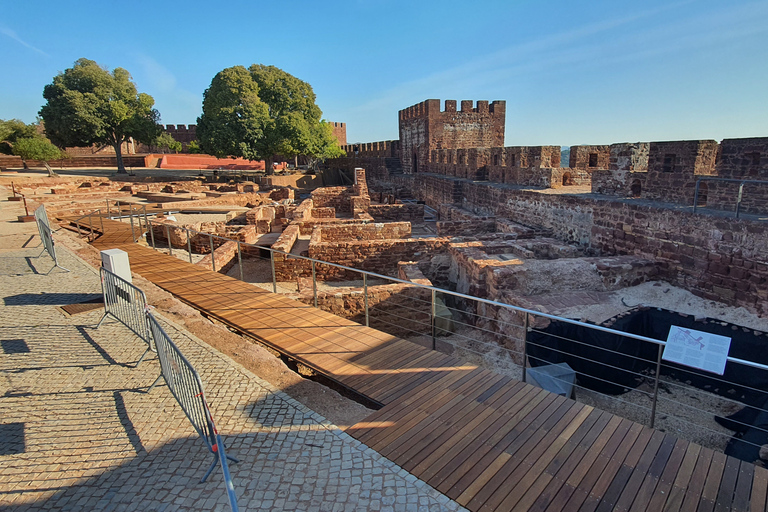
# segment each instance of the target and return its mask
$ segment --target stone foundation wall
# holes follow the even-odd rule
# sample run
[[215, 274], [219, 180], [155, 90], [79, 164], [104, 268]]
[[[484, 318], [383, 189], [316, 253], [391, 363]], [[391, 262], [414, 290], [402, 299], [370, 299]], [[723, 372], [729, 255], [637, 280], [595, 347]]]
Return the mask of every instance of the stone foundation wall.
[[400, 239], [409, 237], [411, 233], [411, 224], [408, 222], [394, 222], [390, 223], [380, 223], [337, 225], [330, 225], [318, 226], [312, 236], [312, 243], [318, 243], [379, 240]]
[[413, 223], [422, 223], [424, 220], [424, 204], [408, 203], [406, 204], [373, 204], [368, 207], [368, 212], [376, 222], [384, 222], [405, 221]]
[[454, 184], [459, 183], [467, 207], [482, 215], [494, 214], [531, 227], [551, 231], [556, 238], [579, 245], [605, 255], [635, 255], [647, 258], [657, 258], [662, 272], [674, 284], [685, 288], [700, 296], [748, 308], [763, 314], [768, 314], [768, 228], [763, 222], [742, 219], [715, 217], [702, 213], [672, 212], [661, 206], [574, 196], [562, 196], [507, 189], [486, 184], [464, 182], [430, 176], [417, 176], [411, 181], [413, 194], [435, 208], [444, 202], [446, 191], [454, 189]]

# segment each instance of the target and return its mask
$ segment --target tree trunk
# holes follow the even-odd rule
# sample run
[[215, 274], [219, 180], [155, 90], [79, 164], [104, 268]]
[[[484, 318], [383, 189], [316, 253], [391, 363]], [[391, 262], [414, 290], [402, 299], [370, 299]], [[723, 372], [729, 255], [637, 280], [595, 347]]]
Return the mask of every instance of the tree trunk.
[[51, 177], [58, 177], [59, 175], [52, 169], [47, 161], [43, 161], [43, 163], [45, 167], [48, 172], [48, 176]]
[[265, 157], [264, 162], [265, 160], [265, 171], [266, 175], [272, 175], [274, 174], [273, 161], [274, 156], [268, 156], [270, 157]]
[[122, 142], [118, 142], [112, 146], [115, 150], [117, 165], [117, 174], [127, 174], [127, 172], [124, 165], [122, 156], [121, 149]]

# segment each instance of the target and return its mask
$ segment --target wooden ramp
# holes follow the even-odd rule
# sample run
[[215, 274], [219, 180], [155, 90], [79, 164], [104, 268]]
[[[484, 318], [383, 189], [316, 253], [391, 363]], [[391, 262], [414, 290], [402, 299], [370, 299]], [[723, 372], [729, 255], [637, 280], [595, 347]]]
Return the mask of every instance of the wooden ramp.
[[741, 461], [486, 370], [367, 327], [133, 243], [129, 225], [105, 220], [105, 234], [93, 243], [102, 249], [121, 248], [129, 253], [133, 270], [201, 311], [314, 369], [318, 373], [384, 406], [347, 432], [472, 511], [513, 510], [653, 511], [700, 510], [767, 511], [768, 470]]

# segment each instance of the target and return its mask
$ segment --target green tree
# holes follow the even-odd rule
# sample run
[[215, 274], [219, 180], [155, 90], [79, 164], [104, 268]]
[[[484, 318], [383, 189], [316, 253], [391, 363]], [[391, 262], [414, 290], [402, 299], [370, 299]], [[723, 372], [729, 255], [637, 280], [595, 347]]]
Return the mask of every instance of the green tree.
[[151, 146], [158, 149], [164, 153], [166, 150], [171, 151], [178, 153], [182, 150], [182, 143], [173, 138], [173, 136], [169, 133], [164, 131], [156, 137]]
[[18, 139], [14, 145], [13, 149], [13, 153], [21, 157], [25, 168], [27, 168], [26, 160], [38, 160], [42, 161], [48, 172], [49, 176], [55, 176], [57, 175], [53, 170], [48, 163], [50, 160], [59, 159], [63, 157], [62, 151], [47, 139], [41, 136]]
[[310, 85], [276, 67], [253, 64], [249, 69], [239, 66], [228, 68], [218, 73], [204, 95], [203, 112], [197, 121], [197, 134], [202, 150], [219, 157], [241, 157], [251, 159], [264, 159], [267, 174], [273, 174], [273, 156], [280, 155], [288, 157], [301, 154], [316, 156], [327, 147], [322, 141], [326, 134], [321, 118], [322, 112], [315, 103], [315, 95]]
[[197, 140], [193, 140], [187, 144], [187, 151], [192, 154], [197, 154], [202, 153], [202, 151], [199, 144]]
[[11, 155], [14, 154], [13, 149], [15, 144], [19, 139], [30, 138], [38, 136], [37, 127], [35, 124], [26, 125], [23, 121], [16, 119], [9, 120], [0, 120], [0, 153]]
[[58, 147], [75, 146], [86, 146], [96, 143], [112, 145], [116, 152], [118, 173], [126, 173], [121, 151], [121, 145], [131, 137], [142, 143], [149, 144], [159, 135], [161, 128], [158, 124], [159, 114], [154, 108], [154, 99], [146, 93], [138, 93], [129, 73], [125, 69], [116, 68], [111, 72], [88, 59], [79, 59], [74, 66], [55, 76], [52, 83], [45, 86], [43, 94], [46, 102], [39, 112], [45, 123], [46, 134]]
[[311, 146], [306, 154], [310, 170], [316, 170], [319, 163], [324, 161], [329, 158], [337, 158], [345, 155], [345, 152], [340, 147], [336, 138], [333, 134], [333, 129], [331, 125], [324, 121], [322, 121], [313, 127], [313, 136], [311, 139]]

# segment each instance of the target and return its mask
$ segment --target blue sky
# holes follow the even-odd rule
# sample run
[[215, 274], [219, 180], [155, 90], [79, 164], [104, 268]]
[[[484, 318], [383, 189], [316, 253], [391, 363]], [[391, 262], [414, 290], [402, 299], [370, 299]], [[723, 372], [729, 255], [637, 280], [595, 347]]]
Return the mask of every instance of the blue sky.
[[81, 56], [111, 69], [122, 66], [131, 73], [140, 91], [152, 94], [165, 124], [193, 124], [201, 111], [202, 95], [215, 74], [228, 66], [259, 63], [277, 66], [312, 84], [325, 119], [346, 122], [349, 142], [365, 142], [398, 138], [396, 111], [429, 98], [507, 100], [506, 145], [610, 144], [615, 142], [768, 136], [768, 1], [719, 0], [571, 1], [520, 0], [459, 2], [445, 1], [357, 0], [341, 2], [291, 1], [168, 2], [163, 0], [99, 1], [0, 0], [0, 118], [33, 121], [42, 103], [43, 87]]

